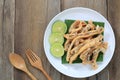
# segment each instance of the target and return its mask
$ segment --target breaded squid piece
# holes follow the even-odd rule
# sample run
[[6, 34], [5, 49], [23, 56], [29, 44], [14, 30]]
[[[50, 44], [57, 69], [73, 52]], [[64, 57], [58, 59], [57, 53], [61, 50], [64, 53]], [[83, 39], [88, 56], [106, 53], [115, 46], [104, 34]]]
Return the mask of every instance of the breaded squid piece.
[[97, 59], [100, 51], [100, 47], [95, 50], [93, 52], [92, 60], [91, 61], [92, 69], [94, 69], [94, 70], [98, 68], [98, 66], [96, 62]]
[[67, 39], [73, 39], [78, 35], [72, 34], [64, 34], [64, 37]]
[[82, 27], [86, 26], [87, 23], [85, 21], [77, 20], [70, 26], [69, 33], [79, 32], [78, 31], [80, 32], [82, 28]]
[[81, 59], [83, 64], [87, 64], [88, 62], [87, 55], [91, 50], [91, 48], [89, 48], [85, 50], [81, 53], [85, 55], [80, 55], [80, 59]]
[[68, 55], [70, 55], [70, 51], [74, 44], [76, 40], [83, 38], [91, 37], [92, 36], [99, 33], [99, 34], [103, 32], [105, 30], [101, 29], [100, 30], [102, 31], [97, 31], [94, 33], [81, 36], [78, 36], [72, 40], [72, 42], [68, 49], [66, 60], [69, 61], [70, 56]]
[[[70, 62], [68, 63], [72, 63], [82, 52], [88, 48], [92, 47], [99, 43], [99, 40], [100, 42], [103, 38], [102, 34], [101, 36], [100, 34], [99, 36], [93, 39], [88, 43], [86, 44], [81, 48], [79, 50], [77, 53], [70, 57], [68, 61]], [[70, 47], [71, 47], [71, 46], [70, 45]], [[68, 50], [69, 52], [69, 49]]]
[[91, 30], [94, 30], [95, 29], [95, 25], [94, 25], [92, 20], [90, 20], [89, 19], [88, 24], [90, 24]]
[[97, 49], [93, 51], [93, 56], [91, 61], [92, 69], [97, 69], [98, 67], [97, 62], [96, 62], [100, 51], [102, 51], [104, 53], [106, 51], [108, 43], [106, 42], [102, 42], [102, 44], [99, 44], [101, 45], [97, 47]]
[[72, 33], [80, 31], [82, 28], [82, 22], [80, 20], [80, 22], [75, 28], [74, 26], [74, 30], [73, 28], [70, 33]]
[[85, 50], [85, 51], [81, 53], [80, 58], [81, 59], [83, 64], [88, 64], [86, 63], [90, 62], [90, 57], [95, 49], [100, 45], [101, 45], [102, 42], [100, 42], [94, 46], [90, 48], [89, 49], [88, 47], [89, 51]]
[[90, 35], [94, 35], [102, 33], [104, 30], [105, 29], [101, 27], [97, 30], [96, 30], [86, 31], [88, 32], [77, 34], [80, 36], [84, 36], [82, 35], [86, 36], [92, 34]]
[[80, 22], [80, 20], [77, 20], [70, 26], [69, 33], [71, 33], [73, 29], [74, 31], [77, 27], [78, 28], [80, 27], [78, 26]]
[[107, 49], [108, 47], [108, 42], [103, 42], [100, 49], [104, 54]]
[[68, 39], [68, 41], [67, 39], [64, 45], [64, 50], [67, 51], [68, 51], [68, 49], [72, 41]]
[[83, 33], [88, 31], [91, 30], [95, 30], [95, 26], [92, 21], [93, 20], [89, 20], [87, 25], [85, 26], [81, 32]]
[[90, 31], [84, 33], [80, 33], [76, 35], [70, 34], [66, 34], [63, 36], [67, 39], [74, 39], [75, 37], [79, 37], [84, 36], [81, 38], [86, 38], [94, 35], [101, 34], [104, 30], [104, 28], [100, 27], [99, 29]]
[[74, 44], [74, 47], [78, 46], [78, 45], [86, 40], [83, 39], [78, 39], [80, 40], [76, 40]]
[[[66, 59], [66, 61], [70, 61], [69, 60], [71, 56], [70, 52], [76, 40], [83, 38], [85, 36], [80, 36], [82, 37], [78, 37], [74, 39], [71, 43], [71, 44], [68, 49]], [[88, 41], [90, 42], [90, 38]]]
[[70, 53], [71, 51], [71, 55], [72, 55], [78, 52], [78, 50], [88, 42], [89, 42], [90, 39], [89, 39], [87, 40], [86, 40], [80, 44], [76, 45], [73, 49], [71, 49]]
[[91, 25], [89, 24], [87, 24], [86, 27], [83, 28], [81, 32], [82, 33], [88, 32], [91, 28]]
[[[72, 41], [73, 40], [68, 39], [68, 41], [67, 39], [64, 45], [64, 50], [67, 51], [68, 51], [68, 49]], [[78, 40], [80, 41], [76, 41], [74, 46], [79, 45], [79, 43], [84, 42], [84, 40], [82, 39]]]

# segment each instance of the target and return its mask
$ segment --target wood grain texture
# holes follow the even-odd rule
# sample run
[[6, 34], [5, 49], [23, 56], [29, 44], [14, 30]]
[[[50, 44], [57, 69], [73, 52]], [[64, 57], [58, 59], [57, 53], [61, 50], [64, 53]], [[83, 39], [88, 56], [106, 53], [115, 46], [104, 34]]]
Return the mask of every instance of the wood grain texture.
[[102, 15], [106, 17], [107, 15], [106, 11], [107, 13], [107, 7], [106, 3], [107, 5], [106, 0], [62, 0], [62, 10], [69, 8], [76, 7], [84, 7], [93, 9], [97, 11], [102, 14]]
[[109, 68], [108, 70], [109, 66], [109, 64], [107, 67], [98, 74], [96, 76], [97, 80], [109, 80]]
[[3, 80], [12, 80], [14, 78], [13, 75], [13, 68], [9, 62], [8, 57], [8, 56], [10, 52], [14, 52], [14, 26], [15, 10], [15, 1], [13, 0], [9, 1], [11, 0], [0, 0], [0, 65], [3, 65], [1, 66], [0, 67], [0, 79]]
[[[3, 39], [3, 34], [2, 30], [3, 26], [3, 12], [4, 0], [0, 0], [0, 65], [3, 65], [3, 56], [2, 58], [3, 50], [3, 40], [2, 37]], [[4, 72], [3, 71], [3, 66], [0, 66], [0, 73]], [[3, 74], [0, 75], [3, 76]]]
[[[116, 42], [116, 46], [114, 55], [110, 64], [109, 70], [110, 76], [110, 80], [119, 80], [120, 78], [120, 74], [119, 76], [120, 72], [120, 66], [119, 68], [120, 64], [120, 44], [119, 46], [120, 40], [120, 26], [119, 28], [120, 24], [120, 0], [108, 0], [108, 19], [111, 24], [115, 34]], [[110, 6], [113, 5], [115, 6]]]
[[[48, 61], [45, 55], [43, 47], [43, 42], [44, 32], [49, 21], [58, 13], [59, 13], [60, 6], [59, 5], [59, 1], [55, 0], [26, 0], [28, 1], [22, 0], [16, 0], [16, 12], [15, 33], [15, 52], [19, 54], [25, 58], [27, 65], [30, 71], [36, 76], [38, 80], [47, 80], [41, 72], [37, 70], [30, 66], [27, 59], [26, 60], [25, 51], [28, 48], [30, 48], [42, 58], [43, 65], [48, 74], [54, 79], [52, 80], [60, 80], [60, 73], [53, 68]], [[29, 80], [28, 76], [27, 76], [23, 73], [17, 70], [15, 70], [15, 80], [22, 80], [26, 79]], [[54, 4], [51, 3], [55, 2], [54, 3]], [[56, 77], [57, 75], [57, 79]]]
[[[30, 48], [36, 53], [37, 53], [39, 57], [42, 57], [42, 61], [44, 61], [44, 62], [43, 66], [46, 66], [46, 65], [48, 62], [47, 60], [46, 62], [46, 57], [44, 53], [43, 44], [43, 37], [46, 24], [46, 15], [47, 9], [46, 11], [47, 1], [45, 0], [16, 0], [16, 18], [15, 27], [16, 25], [15, 30], [15, 52], [21, 55], [25, 59], [27, 66], [31, 72], [35, 75], [38, 80], [46, 80], [46, 79], [42, 73], [36, 69], [30, 66], [30, 64], [29, 64], [25, 54], [25, 50], [29, 48]], [[30, 78], [22, 72], [21, 72], [17, 70], [15, 70], [15, 80], [30, 80]], [[44, 67], [45, 69], [46, 71], [46, 68], [47, 67]], [[50, 73], [48, 72], [47, 72], [48, 74]]]
[[[8, 57], [8, 56], [10, 52], [14, 52], [22, 56], [25, 60], [28, 68], [34, 75], [39, 80], [47, 80], [45, 76], [42, 73], [42, 72], [32, 67], [28, 61], [28, 60], [25, 54], [25, 50], [29, 48], [33, 50], [38, 56], [42, 58], [43, 65], [47, 73], [51, 76], [53, 80], [119, 80], [120, 78], [119, 73], [120, 75], [120, 67], [119, 69], [120, 63], [120, 58], [119, 60], [120, 52], [120, 44], [119, 46], [120, 38], [120, 0], [0, 0], [0, 80], [31, 80], [26, 74], [21, 71], [18, 70], [13, 68], [9, 62]], [[116, 40], [116, 48], [115, 53], [112, 60], [108, 66], [102, 71], [98, 74], [87, 78], [83, 78], [79, 79], [70, 77], [64, 75], [59, 72], [51, 65], [46, 57], [44, 50], [43, 45], [44, 32], [49, 22], [55, 15], [64, 10], [73, 7], [85, 7], [93, 9], [97, 11], [107, 18], [111, 24], [115, 34]]]

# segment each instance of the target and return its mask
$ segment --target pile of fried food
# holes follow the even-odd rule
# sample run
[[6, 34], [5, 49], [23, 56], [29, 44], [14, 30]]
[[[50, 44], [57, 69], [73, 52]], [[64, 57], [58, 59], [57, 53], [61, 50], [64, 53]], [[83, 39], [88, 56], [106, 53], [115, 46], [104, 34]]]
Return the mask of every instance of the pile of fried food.
[[[83, 64], [89, 64], [91, 65], [93, 69], [97, 69], [98, 67], [97, 63], [96, 62], [97, 58], [99, 54], [99, 52], [101, 52], [105, 53], [106, 50], [108, 46], [108, 43], [103, 41], [103, 37], [102, 33], [104, 32], [104, 28], [98, 25], [96, 26], [94, 25], [92, 20], [90, 20], [87, 22], [80, 20], [76, 20], [70, 27], [68, 33], [67, 32], [64, 36], [66, 39], [66, 43], [65, 41], [64, 48], [66, 52], [67, 50], [67, 54], [66, 59], [70, 64], [77, 59], [78, 55], [79, 57], [82, 61]], [[91, 57], [92, 55], [92, 59]]]

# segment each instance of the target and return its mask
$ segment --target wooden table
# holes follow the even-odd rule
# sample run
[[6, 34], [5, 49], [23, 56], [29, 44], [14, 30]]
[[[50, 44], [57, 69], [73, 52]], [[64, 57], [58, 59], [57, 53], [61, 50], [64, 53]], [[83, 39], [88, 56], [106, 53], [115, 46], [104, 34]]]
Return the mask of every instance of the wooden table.
[[[29, 69], [38, 79], [39, 80], [46, 80], [46, 79], [43, 74], [39, 71], [30, 66], [27, 59], [26, 60], [25, 52], [26, 48], [30, 48], [35, 52], [41, 57], [43, 62], [44, 62], [43, 65], [48, 74], [51, 76], [53, 80], [120, 80], [120, 67], [119, 69], [120, 63], [120, 47], [119, 43], [120, 35], [120, 0], [0, 0], [0, 80], [31, 80], [26, 74], [21, 71], [15, 69], [9, 62], [8, 57], [9, 53], [14, 52], [19, 54], [24, 58]], [[97, 11], [107, 18], [110, 23], [111, 24], [115, 34], [116, 40], [116, 46], [115, 53], [109, 65], [102, 71], [98, 74], [91, 77], [80, 79], [72, 78], [64, 75], [60, 73], [55, 69], [53, 68], [47, 59], [43, 48], [43, 42], [44, 32], [48, 23], [55, 15], [64, 10], [72, 7], [85, 7], [93, 9]]]

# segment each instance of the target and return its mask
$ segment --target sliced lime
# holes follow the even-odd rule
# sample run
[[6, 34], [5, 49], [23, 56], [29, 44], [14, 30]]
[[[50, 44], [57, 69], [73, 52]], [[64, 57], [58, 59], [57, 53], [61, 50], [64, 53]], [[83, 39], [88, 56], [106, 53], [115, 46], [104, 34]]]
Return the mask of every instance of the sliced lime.
[[67, 25], [62, 21], [59, 20], [55, 22], [52, 26], [52, 32], [55, 32], [66, 33], [67, 29]]
[[56, 57], [60, 57], [64, 55], [64, 50], [63, 46], [59, 43], [55, 43], [51, 46], [50, 50], [52, 55]]
[[58, 43], [63, 44], [64, 40], [64, 38], [62, 34], [60, 33], [52, 33], [49, 38], [49, 41], [51, 45], [55, 43]]

